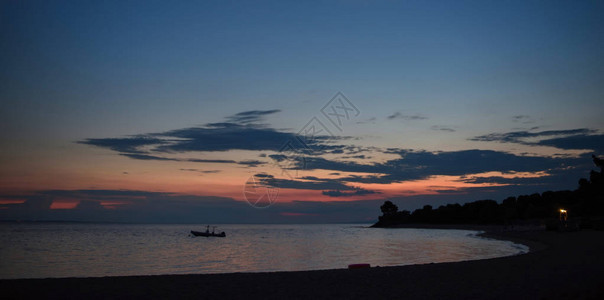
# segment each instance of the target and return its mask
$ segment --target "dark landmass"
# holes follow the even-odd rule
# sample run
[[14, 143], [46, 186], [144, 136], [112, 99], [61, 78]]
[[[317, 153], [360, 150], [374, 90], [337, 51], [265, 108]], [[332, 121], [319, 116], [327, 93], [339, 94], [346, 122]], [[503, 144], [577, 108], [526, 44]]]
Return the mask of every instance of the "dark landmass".
[[[570, 230], [589, 228], [604, 229], [604, 171], [591, 171], [589, 180], [584, 178], [579, 180], [579, 187], [572, 191], [550, 191], [515, 197], [508, 197], [500, 203], [493, 200], [481, 200], [462, 204], [450, 204], [441, 206], [436, 209], [429, 205], [411, 212], [407, 210], [399, 211], [397, 206], [388, 200], [380, 207], [383, 214], [373, 227], [387, 227], [400, 226], [408, 224], [495, 224], [513, 226], [531, 225], [535, 226], [542, 225], [551, 230], [565, 229]], [[565, 209], [568, 219], [561, 223], [561, 209]], [[594, 161], [598, 167], [597, 160], [594, 156]]]
[[[452, 299], [604, 299], [604, 232], [591, 230], [573, 232], [535, 231], [496, 231], [491, 234], [497, 237], [520, 242], [531, 246], [531, 252], [523, 255], [475, 261], [390, 267], [376, 267], [352, 270], [343, 269], [315, 271], [256, 273], [242, 273], [203, 275], [177, 275], [86, 278], [0, 280], [0, 289], [3, 299], [223, 299]], [[495, 226], [490, 229], [502, 228]]]

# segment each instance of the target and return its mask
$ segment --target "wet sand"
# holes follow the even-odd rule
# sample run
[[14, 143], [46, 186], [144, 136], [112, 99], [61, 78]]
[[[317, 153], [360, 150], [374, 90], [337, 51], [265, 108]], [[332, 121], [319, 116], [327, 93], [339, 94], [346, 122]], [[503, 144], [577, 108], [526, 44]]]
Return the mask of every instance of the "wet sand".
[[345, 269], [313, 271], [263, 273], [242, 273], [203, 275], [180, 275], [51, 279], [0, 280], [0, 289], [3, 299], [108, 299], [145, 299], [186, 298], [209, 299], [314, 299], [321, 298], [372, 299], [600, 299], [604, 299], [604, 231], [553, 232], [539, 231], [514, 231], [490, 230], [486, 236], [508, 239], [531, 246], [531, 253], [516, 256], [474, 261], [392, 267], [378, 267], [350, 270]]

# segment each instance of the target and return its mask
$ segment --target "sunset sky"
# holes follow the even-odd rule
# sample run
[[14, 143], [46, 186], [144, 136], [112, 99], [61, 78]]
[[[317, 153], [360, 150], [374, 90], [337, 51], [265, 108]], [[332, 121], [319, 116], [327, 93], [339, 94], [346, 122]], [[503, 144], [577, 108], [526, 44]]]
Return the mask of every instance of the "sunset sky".
[[[262, 223], [289, 222], [371, 222], [377, 218], [382, 202], [390, 199], [402, 209], [486, 199], [502, 200], [508, 196], [576, 188], [578, 179], [590, 175], [592, 154], [604, 155], [604, 3], [597, 1], [249, 1], [234, 2], [218, 1], [1, 1], [0, 14], [0, 220], [61, 220], [123, 222]], [[262, 185], [271, 185], [270, 203], [254, 202], [265, 190]]]

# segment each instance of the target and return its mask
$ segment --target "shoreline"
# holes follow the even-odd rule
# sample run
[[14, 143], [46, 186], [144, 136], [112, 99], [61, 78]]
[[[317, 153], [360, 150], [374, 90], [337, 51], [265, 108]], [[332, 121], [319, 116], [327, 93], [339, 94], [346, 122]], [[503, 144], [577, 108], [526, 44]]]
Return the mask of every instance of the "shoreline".
[[193, 297], [230, 299], [253, 298], [277, 299], [286, 297], [299, 299], [322, 298], [398, 298], [415, 299], [438, 298], [495, 299], [524, 298], [535, 299], [543, 298], [554, 299], [604, 298], [604, 232], [588, 230], [573, 232], [525, 231], [488, 231], [483, 228], [444, 228], [439, 229], [462, 229], [484, 231], [483, 237], [500, 239], [530, 246], [530, 253], [497, 258], [457, 262], [370, 268], [353, 270], [344, 269], [257, 273], [238, 273], [183, 275], [167, 275], [85, 278], [31, 279], [0, 280], [0, 288], [8, 299], [109, 298], [144, 298], [148, 299]]
[[476, 231], [480, 232], [477, 236], [486, 238], [512, 242], [517, 244], [521, 244], [529, 247], [529, 252], [540, 251], [548, 247], [547, 245], [530, 239], [520, 238], [515, 233], [521, 232], [544, 231], [546, 230], [537, 226], [513, 227], [507, 227], [504, 225], [487, 225], [465, 224], [423, 224], [416, 223], [412, 224], [404, 224], [385, 227], [371, 227], [371, 228], [392, 230], [409, 228], [410, 229], [431, 229], [454, 230], [463, 230]]

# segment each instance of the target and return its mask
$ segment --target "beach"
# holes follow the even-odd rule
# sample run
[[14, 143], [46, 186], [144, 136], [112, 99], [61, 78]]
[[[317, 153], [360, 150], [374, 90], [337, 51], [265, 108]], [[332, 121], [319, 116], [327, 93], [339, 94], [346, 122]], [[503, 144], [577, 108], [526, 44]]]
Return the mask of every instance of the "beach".
[[604, 299], [604, 232], [588, 230], [573, 232], [554, 232], [537, 230], [523, 231], [492, 230], [486, 233], [487, 237], [505, 239], [528, 245], [531, 249], [530, 253], [508, 257], [473, 261], [391, 267], [376, 267], [350, 270], [346, 269], [287, 272], [257, 273], [238, 273], [203, 275], [173, 275], [84, 278], [0, 280], [0, 289], [5, 299], [63, 299], [67, 298], [86, 299], [122, 299], [143, 298], [147, 299], [184, 298], [215, 299], [274, 299], [293, 298], [297, 299], [338, 298], [366, 299], [370, 298], [383, 299], [391, 298], [418, 299], [434, 298], [465, 299]]

